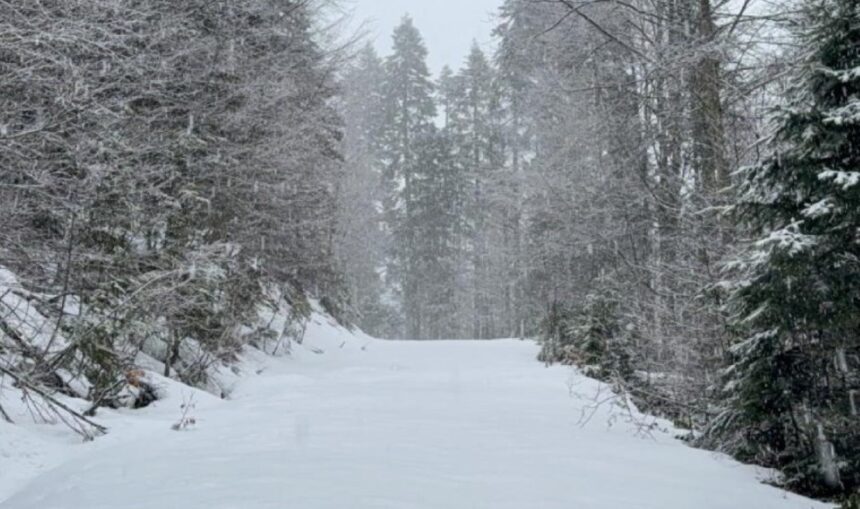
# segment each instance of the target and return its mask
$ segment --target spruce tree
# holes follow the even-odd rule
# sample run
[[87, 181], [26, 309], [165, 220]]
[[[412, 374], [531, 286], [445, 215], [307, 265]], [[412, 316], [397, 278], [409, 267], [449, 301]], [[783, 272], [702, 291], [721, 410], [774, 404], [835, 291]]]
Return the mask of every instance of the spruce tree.
[[416, 246], [415, 219], [416, 179], [420, 161], [416, 151], [418, 140], [432, 132], [436, 109], [433, 97], [433, 85], [426, 62], [427, 51], [420, 33], [407, 15], [395, 30], [393, 37], [393, 52], [385, 61], [385, 96], [387, 105], [386, 126], [383, 151], [385, 162], [386, 197], [384, 204], [387, 225], [392, 235], [393, 245], [388, 275], [399, 288], [406, 324], [406, 334], [411, 337], [422, 338], [422, 319], [420, 307], [418, 257]]
[[503, 209], [507, 204], [500, 201], [500, 171], [505, 163], [501, 145], [501, 110], [498, 99], [496, 73], [481, 49], [474, 43], [462, 70], [458, 74], [443, 81], [447, 116], [447, 130], [455, 145], [455, 154], [469, 182], [468, 195], [464, 211], [471, 259], [469, 264], [472, 296], [472, 337], [484, 339], [498, 334], [500, 318], [497, 313], [502, 307], [500, 299], [504, 292], [499, 277], [503, 272], [497, 258], [503, 250], [501, 230]]
[[345, 72], [341, 108], [345, 124], [344, 137], [342, 145], [346, 170], [339, 188], [339, 218], [338, 255], [344, 270], [352, 299], [353, 319], [365, 332], [380, 337], [390, 337], [397, 334], [394, 313], [384, 302], [386, 290], [382, 276], [389, 238], [382, 229], [383, 217], [379, 206], [383, 199], [382, 176], [383, 169], [382, 150], [382, 136], [385, 120], [385, 98], [383, 92], [384, 75], [383, 62], [371, 45], [366, 45]]
[[769, 155], [761, 163], [746, 170], [738, 214], [757, 236], [740, 266], [743, 274], [733, 296], [736, 326], [745, 336], [734, 348], [726, 395], [731, 405], [710, 430], [725, 444], [727, 432], [733, 439], [733, 452], [784, 469], [792, 486], [809, 491], [836, 491], [856, 489], [860, 482], [860, 439], [858, 357], [860, 350], [860, 50], [860, 5], [854, 0], [807, 1], [798, 25], [799, 38], [808, 54], [789, 93], [788, 103], [776, 111]]
[[462, 260], [461, 253], [462, 190], [465, 186], [462, 177], [462, 171], [452, 154], [452, 144], [444, 132], [434, 129], [417, 140], [416, 151], [419, 161], [415, 179], [412, 222], [410, 226], [415, 235], [415, 266], [418, 272], [413, 275], [419, 289], [419, 309], [424, 322], [421, 339], [448, 339], [460, 337], [464, 332], [458, 322], [459, 315], [457, 295], [458, 283], [458, 268]]

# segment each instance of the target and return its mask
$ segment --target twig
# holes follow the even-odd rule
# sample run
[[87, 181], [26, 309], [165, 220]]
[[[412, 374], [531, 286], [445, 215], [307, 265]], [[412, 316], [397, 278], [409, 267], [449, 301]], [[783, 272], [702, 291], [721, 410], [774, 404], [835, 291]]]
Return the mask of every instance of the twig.
[[5, 410], [2, 405], [1, 403], [0, 405], [0, 416], [2, 416], [3, 420], [10, 424], [14, 424], [14, 422]]
[[74, 237], [77, 216], [74, 213], [71, 218], [71, 223], [69, 229], [69, 238], [66, 255], [66, 270], [64, 277], [60, 306], [57, 321], [53, 330], [50, 338], [43, 352], [43, 357], [49, 355], [52, 347], [56, 340], [62, 325], [62, 321], [65, 314], [65, 310], [70, 282], [72, 258], [74, 250], [75, 235]]
[[[89, 426], [95, 430], [100, 434], [106, 434], [109, 429], [92, 421], [80, 413], [72, 409], [49, 394], [45, 391], [30, 383], [10, 370], [0, 366], [0, 372], [11, 377], [19, 386], [30, 390], [37, 394], [51, 405], [62, 410], [76, 419], [76, 420]], [[93, 439], [91, 435], [72, 427], [77, 432], [88, 439]]]
[[192, 416], [189, 415], [192, 410], [196, 408], [196, 404], [194, 401], [194, 395], [193, 393], [186, 399], [185, 397], [181, 407], [182, 413], [179, 421], [171, 426], [171, 429], [178, 431], [184, 430], [196, 424], [196, 419]]

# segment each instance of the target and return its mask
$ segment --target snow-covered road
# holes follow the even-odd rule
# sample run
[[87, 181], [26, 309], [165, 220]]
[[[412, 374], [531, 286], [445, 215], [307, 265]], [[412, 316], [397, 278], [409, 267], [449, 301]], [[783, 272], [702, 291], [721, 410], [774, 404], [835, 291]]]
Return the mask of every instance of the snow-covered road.
[[714, 454], [689, 448], [659, 431], [648, 437], [638, 433], [633, 425], [618, 420], [610, 427], [613, 412], [604, 405], [585, 426], [580, 422], [581, 410], [597, 392], [599, 385], [562, 367], [546, 368], [535, 360], [537, 347], [531, 342], [374, 342], [335, 347], [325, 355], [308, 355], [300, 361], [272, 361], [265, 371], [244, 381], [229, 402], [199, 397], [194, 413], [196, 428], [181, 433], [168, 429], [178, 416], [178, 408], [162, 405], [130, 419], [127, 413], [105, 417], [115, 436], [72, 456], [58, 469], [48, 472], [0, 505], [2, 509], [458, 509], [805, 509], [830, 507], [758, 483], [755, 470]]

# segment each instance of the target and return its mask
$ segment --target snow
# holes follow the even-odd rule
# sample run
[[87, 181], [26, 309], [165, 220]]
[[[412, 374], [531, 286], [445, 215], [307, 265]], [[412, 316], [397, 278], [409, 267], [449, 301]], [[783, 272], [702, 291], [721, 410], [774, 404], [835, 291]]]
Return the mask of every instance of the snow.
[[[9, 327], [17, 331], [23, 337], [28, 338], [29, 345], [42, 351], [50, 350], [51, 354], [59, 351], [67, 346], [67, 341], [59, 334], [54, 333], [55, 323], [42, 315], [28, 298], [36, 295], [24, 289], [12, 272], [0, 266], [0, 314]], [[4, 334], [0, 333], [0, 347], [5, 342], [10, 341]]]
[[818, 218], [832, 214], [838, 209], [830, 198], [825, 198], [806, 207], [802, 212], [805, 217], [812, 218]]
[[819, 180], [825, 181], [829, 180], [834, 182], [836, 185], [841, 186], [844, 191], [846, 191], [860, 183], [860, 172], [854, 171], [847, 171], [827, 170], [822, 172], [818, 175]]
[[842, 69], [836, 69], [824, 68], [819, 71], [828, 76], [835, 77], [845, 84], [855, 80], [860, 79], [860, 67], [852, 67], [854, 68]]
[[[767, 237], [761, 240], [757, 241], [756, 246], [760, 248], [776, 247], [787, 252], [789, 255], [794, 256], [816, 245], [816, 237], [812, 235], [806, 235], [801, 232], [801, 221], [795, 221], [785, 227], [770, 232]], [[811, 212], [807, 209], [807, 213]]]
[[827, 124], [831, 124], [837, 126], [853, 126], [860, 122], [860, 98], [853, 97], [846, 105], [827, 112], [823, 121]]
[[[606, 387], [565, 367], [546, 368], [535, 360], [538, 348], [533, 342], [510, 340], [486, 342], [385, 342], [347, 331], [318, 313], [309, 324], [303, 344], [294, 346], [288, 359], [249, 355], [240, 367], [244, 375], [227, 401], [162, 378], [156, 380], [166, 398], [145, 410], [102, 411], [97, 418], [112, 431], [91, 444], [77, 445], [57, 428], [0, 425], [0, 501], [1, 509], [205, 509], [511, 508], [666, 509], [816, 509], [830, 506], [792, 495], [758, 482], [764, 472], [709, 452], [693, 449], [676, 440], [666, 423], [626, 412], [610, 403], [594, 408], [594, 398], [606, 398]], [[189, 400], [196, 425], [185, 431], [171, 431]], [[658, 427], [643, 434], [642, 423]], [[26, 485], [22, 484], [38, 472], [44, 472]]]

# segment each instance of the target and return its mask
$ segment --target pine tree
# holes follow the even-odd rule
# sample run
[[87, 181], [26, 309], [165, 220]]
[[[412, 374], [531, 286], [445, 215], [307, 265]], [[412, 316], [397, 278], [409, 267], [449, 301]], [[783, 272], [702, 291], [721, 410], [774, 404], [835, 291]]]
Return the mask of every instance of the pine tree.
[[621, 299], [609, 288], [608, 281], [588, 295], [575, 311], [564, 310], [558, 303], [554, 304], [545, 320], [544, 327], [548, 332], [543, 338], [543, 347], [539, 359], [545, 362], [575, 363], [587, 375], [603, 380], [623, 383], [632, 378], [631, 358], [634, 354], [632, 346], [636, 338], [636, 329], [620, 315]]
[[461, 244], [461, 231], [463, 191], [465, 184], [461, 170], [452, 154], [452, 144], [442, 131], [434, 129], [417, 140], [416, 153], [418, 160], [414, 190], [413, 212], [411, 228], [415, 235], [415, 254], [417, 274], [413, 275], [418, 284], [420, 314], [424, 322], [419, 339], [448, 339], [460, 337], [463, 332], [458, 319], [460, 315], [457, 296], [459, 267], [462, 261]]
[[500, 25], [494, 30], [500, 44], [495, 56], [498, 78], [498, 85], [504, 122], [501, 133], [508, 163], [508, 176], [506, 180], [508, 219], [506, 226], [509, 238], [507, 279], [512, 311], [505, 314], [514, 321], [517, 335], [533, 334], [538, 327], [538, 318], [544, 311], [543, 304], [528, 287], [528, 275], [531, 265], [526, 240], [526, 224], [528, 219], [525, 204], [529, 191], [529, 160], [534, 153], [534, 142], [535, 134], [532, 106], [535, 85], [534, 70], [541, 60], [535, 57], [534, 46], [541, 42], [534, 34], [535, 12], [538, 6], [534, 3], [528, 8], [524, 7], [522, 0], [507, 0], [500, 8]]
[[734, 436], [733, 451], [742, 456], [784, 469], [790, 485], [809, 491], [855, 490], [860, 483], [860, 419], [858, 415], [860, 336], [860, 87], [860, 5], [854, 0], [807, 1], [797, 34], [808, 54], [789, 95], [788, 103], [776, 112], [769, 157], [747, 170], [738, 215], [758, 236], [742, 263], [740, 281], [733, 296], [737, 327], [746, 337], [735, 346], [726, 393], [730, 407], [711, 428], [724, 444], [727, 436]]
[[384, 303], [387, 291], [382, 276], [387, 254], [388, 238], [382, 227], [384, 218], [379, 207], [383, 199], [383, 180], [382, 137], [385, 127], [384, 64], [370, 44], [360, 51], [355, 61], [347, 70], [343, 78], [343, 102], [342, 109], [345, 125], [343, 148], [346, 169], [343, 181], [339, 185], [339, 200], [340, 207], [338, 251], [340, 260], [346, 274], [355, 315], [354, 320], [365, 332], [380, 337], [392, 337], [397, 335], [396, 313]]
[[507, 204], [501, 201], [501, 169], [505, 166], [500, 132], [501, 112], [495, 71], [478, 45], [474, 44], [462, 70], [455, 76], [444, 81], [447, 118], [446, 130], [454, 141], [456, 156], [469, 182], [468, 197], [464, 213], [467, 227], [472, 299], [472, 337], [485, 339], [496, 335], [500, 328], [500, 314], [504, 283], [499, 279], [506, 274], [498, 258], [504, 248], [502, 244], [501, 217]]
[[446, 65], [441, 70], [437, 86], [437, 99], [441, 112], [443, 129], [448, 130], [451, 128], [457, 113], [457, 101], [461, 87], [459, 84], [459, 77], [455, 75], [451, 68]]
[[385, 61], [385, 95], [387, 110], [383, 152], [385, 160], [386, 198], [384, 204], [387, 224], [393, 239], [393, 247], [388, 275], [399, 288], [406, 324], [406, 335], [420, 339], [424, 321], [421, 315], [419, 279], [419, 261], [416, 247], [415, 216], [416, 182], [420, 162], [417, 152], [418, 140], [432, 132], [436, 109], [433, 97], [433, 88], [426, 62], [427, 51], [421, 36], [411, 19], [407, 15], [395, 30], [393, 37], [393, 53]]

